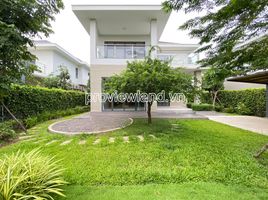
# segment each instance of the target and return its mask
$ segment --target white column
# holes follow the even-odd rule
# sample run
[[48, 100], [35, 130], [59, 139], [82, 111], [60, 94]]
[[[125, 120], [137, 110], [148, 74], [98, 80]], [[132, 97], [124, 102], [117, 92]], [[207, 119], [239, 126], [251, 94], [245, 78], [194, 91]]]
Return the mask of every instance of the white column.
[[[150, 24], [151, 40], [151, 46], [156, 46], [158, 43], [158, 38], [157, 25], [157, 21], [156, 19], [152, 19]], [[151, 58], [155, 58], [157, 54], [156, 55], [156, 51], [154, 51], [151, 56], [153, 57]]]
[[96, 20], [94, 19], [90, 19], [90, 60], [91, 64], [94, 63], [95, 63], [96, 57], [97, 40], [97, 27]]

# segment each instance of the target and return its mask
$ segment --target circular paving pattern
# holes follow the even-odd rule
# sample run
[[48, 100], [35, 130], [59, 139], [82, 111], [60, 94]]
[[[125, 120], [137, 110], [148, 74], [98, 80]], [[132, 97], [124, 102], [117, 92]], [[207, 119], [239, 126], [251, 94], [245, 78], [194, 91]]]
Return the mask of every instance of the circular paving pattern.
[[133, 120], [132, 119], [125, 116], [121, 116], [121, 115], [116, 116], [104, 115], [105, 114], [99, 115], [97, 114], [95, 115], [91, 113], [87, 113], [87, 114], [76, 117], [75, 118], [63, 121], [57, 122], [49, 126], [49, 131], [54, 133], [67, 134], [71, 135], [74, 134], [83, 134], [81, 133], [91, 134], [102, 133], [112, 131], [123, 128], [132, 124]]

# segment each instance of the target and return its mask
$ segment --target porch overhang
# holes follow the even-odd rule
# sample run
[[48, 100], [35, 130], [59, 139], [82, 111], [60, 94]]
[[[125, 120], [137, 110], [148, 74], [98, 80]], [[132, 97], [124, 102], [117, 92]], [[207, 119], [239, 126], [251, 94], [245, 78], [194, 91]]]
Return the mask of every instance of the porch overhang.
[[268, 71], [262, 71], [258, 72], [242, 76], [234, 77], [230, 77], [232, 78], [227, 79], [227, 81], [238, 82], [250, 83], [261, 84], [265, 84], [266, 86], [266, 117], [268, 117]]
[[158, 38], [159, 40], [160, 38], [169, 18], [170, 13], [165, 13], [162, 9], [162, 5], [72, 5], [72, 9], [74, 13], [77, 17], [88, 33], [90, 33], [90, 26], [89, 19], [96, 19], [98, 32], [101, 35], [150, 35], [150, 24], [151, 20], [157, 20]]

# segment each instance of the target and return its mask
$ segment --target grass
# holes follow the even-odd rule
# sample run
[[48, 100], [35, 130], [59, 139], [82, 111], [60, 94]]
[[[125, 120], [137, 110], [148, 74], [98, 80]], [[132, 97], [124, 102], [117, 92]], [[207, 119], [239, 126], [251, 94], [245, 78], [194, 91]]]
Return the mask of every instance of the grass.
[[[79, 135], [71, 137], [48, 133], [47, 128], [53, 121], [41, 124], [28, 131], [35, 136], [33, 140], [23, 141], [0, 149], [0, 156], [19, 150], [29, 151], [35, 148], [40, 148], [45, 155], [53, 155], [62, 160], [61, 164], [65, 168], [64, 179], [70, 183], [66, 188], [67, 199], [105, 199], [207, 199], [268, 199], [268, 153], [259, 160], [253, 158], [254, 153], [268, 140], [267, 136], [260, 135], [207, 120], [154, 120], [152, 125], [148, 125], [144, 119], [136, 119], [133, 125], [124, 129], [98, 136]], [[123, 142], [122, 136], [129, 136], [131, 141], [127, 144]], [[61, 142], [72, 139], [71, 144], [64, 146], [60, 146]], [[102, 143], [95, 145], [91, 144], [96, 138], [100, 138]], [[108, 143], [109, 137], [116, 137], [115, 144]], [[136, 135], [144, 135], [145, 142], [140, 142]], [[86, 145], [78, 145], [79, 140], [87, 140]], [[45, 144], [53, 139], [58, 141], [47, 146]], [[156, 139], [149, 135], [155, 135]]]

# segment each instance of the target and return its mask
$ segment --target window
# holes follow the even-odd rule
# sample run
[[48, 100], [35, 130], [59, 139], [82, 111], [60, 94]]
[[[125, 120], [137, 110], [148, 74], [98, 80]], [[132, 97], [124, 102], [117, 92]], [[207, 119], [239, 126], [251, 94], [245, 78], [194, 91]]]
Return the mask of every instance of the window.
[[77, 80], [79, 77], [79, 69], [77, 67], [75, 70], [75, 76]]
[[104, 57], [107, 58], [126, 59], [140, 59], [144, 58], [146, 53], [145, 50], [145, 42], [141, 42], [121, 41], [105, 41], [104, 44]]

